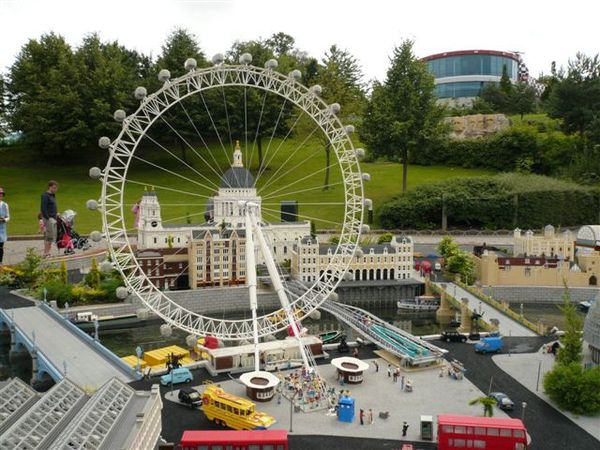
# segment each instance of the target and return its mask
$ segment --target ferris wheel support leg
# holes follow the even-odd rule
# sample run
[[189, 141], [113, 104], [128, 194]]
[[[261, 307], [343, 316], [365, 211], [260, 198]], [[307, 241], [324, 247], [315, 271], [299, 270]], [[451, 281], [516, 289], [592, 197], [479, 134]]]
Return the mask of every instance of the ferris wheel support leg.
[[254, 247], [254, 242], [252, 228], [252, 223], [248, 209], [247, 209], [245, 214], [246, 230], [246, 240], [245, 244], [246, 262], [246, 278], [249, 291], [250, 306], [252, 315], [253, 325], [254, 355], [255, 371], [259, 371], [260, 367], [259, 353], [259, 349], [257, 310], [257, 284], [255, 258]]
[[258, 224], [254, 211], [249, 208], [247, 213], [250, 218], [252, 225], [257, 237], [261, 251], [265, 259], [266, 265], [275, 290], [295, 337], [298, 342], [299, 347], [304, 366], [307, 368], [311, 367], [309, 363], [296, 321], [293, 316], [293, 313], [274, 261], [261, 229]]

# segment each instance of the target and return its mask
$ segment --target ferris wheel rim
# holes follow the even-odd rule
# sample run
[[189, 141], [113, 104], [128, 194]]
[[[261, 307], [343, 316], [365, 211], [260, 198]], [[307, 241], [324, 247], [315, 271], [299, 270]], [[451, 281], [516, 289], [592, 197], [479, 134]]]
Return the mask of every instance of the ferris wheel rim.
[[[301, 295], [290, 302], [293, 311], [302, 311], [302, 319], [316, 309], [335, 289], [346, 273], [360, 238], [364, 198], [360, 168], [353, 144], [340, 120], [325, 102], [306, 87], [293, 79], [278, 72], [249, 65], [228, 65], [222, 64], [208, 68], [192, 70], [178, 78], [166, 81], [162, 87], [155, 92], [143, 98], [138, 109], [123, 120], [123, 126], [118, 136], [109, 146], [109, 158], [102, 175], [102, 187], [101, 208], [104, 234], [108, 242], [108, 248], [117, 270], [122, 274], [126, 285], [148, 308], [168, 323], [193, 334], [216, 336], [224, 340], [248, 339], [251, 335], [252, 319], [220, 319], [192, 311], [174, 301], [152, 284], [137, 262], [128, 236], [124, 218], [123, 199], [129, 166], [139, 144], [153, 124], [169, 109], [190, 96], [215, 88], [237, 86], [260, 89], [277, 95], [292, 103], [310, 117], [329, 139], [342, 175], [344, 191], [344, 220], [339, 241], [331, 260], [323, 272], [335, 275], [328, 278], [321, 276]], [[275, 321], [282, 309], [258, 317], [259, 335], [264, 336], [286, 328], [285, 320]], [[186, 87], [183, 96], [179, 87]], [[228, 82], [228, 75], [235, 77]]]

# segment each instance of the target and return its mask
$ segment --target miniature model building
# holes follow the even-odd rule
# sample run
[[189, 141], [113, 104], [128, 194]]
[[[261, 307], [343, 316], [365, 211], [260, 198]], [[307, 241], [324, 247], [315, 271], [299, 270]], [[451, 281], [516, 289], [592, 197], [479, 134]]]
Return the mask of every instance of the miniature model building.
[[[355, 256], [350, 263], [349, 271], [354, 281], [380, 280], [403, 280], [411, 278], [413, 265], [413, 240], [409, 237], [393, 237], [389, 244], [365, 246], [361, 248], [362, 256]], [[305, 236], [297, 242], [292, 251], [291, 266], [292, 277], [302, 281], [314, 281], [324, 274], [324, 270], [330, 261], [335, 251], [335, 246], [321, 246], [318, 239], [310, 236]]]
[[537, 236], [530, 230], [526, 231], [523, 236], [521, 229], [515, 228], [513, 238], [513, 251], [514, 255], [536, 256], [545, 256], [573, 260], [575, 255], [574, 235], [568, 230], [556, 236], [555, 229], [552, 225], [547, 225], [544, 229], [543, 235]]
[[[548, 226], [544, 229], [544, 237], [526, 236], [524, 241], [520, 243], [520, 249], [527, 248], [532, 254], [517, 255], [513, 257], [504, 257], [490, 251], [485, 251], [479, 256], [472, 256], [475, 263], [477, 277], [482, 285], [528, 285], [561, 286], [565, 283], [572, 287], [597, 286], [600, 275], [600, 226], [583, 226], [578, 232], [576, 242], [569, 241], [569, 234], [563, 235], [564, 239], [554, 237], [554, 227]], [[520, 231], [515, 229], [515, 249], [520, 236]], [[540, 251], [541, 255], [534, 255]]]
[[[242, 152], [237, 141], [233, 156], [232, 166], [222, 176], [218, 191], [207, 203], [204, 224], [171, 224], [163, 221], [157, 192], [145, 191], [139, 204], [138, 235], [138, 260], [149, 260], [153, 263], [163, 258], [156, 267], [145, 264], [141, 266], [150, 279], [159, 283], [161, 288], [172, 288], [182, 284], [181, 278], [185, 277], [190, 288], [243, 284], [245, 280], [244, 260], [245, 230], [245, 220], [239, 202], [246, 201], [258, 204], [257, 218], [263, 225], [263, 231], [272, 248], [275, 260], [280, 263], [291, 258], [292, 246], [296, 240], [310, 233], [310, 221], [289, 221], [298, 215], [285, 214], [285, 221], [272, 223], [263, 220], [260, 207], [262, 198], [257, 195], [254, 177], [243, 165]], [[257, 256], [258, 263], [264, 261], [260, 252]], [[290, 201], [285, 201], [285, 207], [289, 209]], [[189, 271], [184, 268], [189, 265]]]

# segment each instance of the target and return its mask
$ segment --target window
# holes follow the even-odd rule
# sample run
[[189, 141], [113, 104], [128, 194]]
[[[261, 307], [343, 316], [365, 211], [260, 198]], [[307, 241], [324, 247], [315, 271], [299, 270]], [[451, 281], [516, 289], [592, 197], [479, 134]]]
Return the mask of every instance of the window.
[[454, 432], [458, 434], [466, 434], [466, 427], [464, 426], [455, 426], [454, 428]]
[[499, 434], [499, 429], [495, 428], [488, 428], [487, 433], [488, 436], [498, 436]]
[[513, 435], [518, 438], [524, 438], [524, 431], [522, 430], [514, 430]]
[[474, 434], [477, 435], [486, 435], [486, 429], [483, 427], [475, 427], [474, 430]]
[[512, 430], [508, 429], [500, 429], [500, 436], [505, 437], [511, 437], [512, 435]]
[[530, 277], [531, 275], [531, 269], [528, 267], [524, 269], [524, 274], [526, 277]]
[[455, 440], [450, 440], [452, 445], [455, 447], [465, 447], [466, 445], [466, 440], [464, 439], [453, 439]]
[[474, 440], [473, 443], [473, 448], [486, 448], [486, 442], [482, 440]]

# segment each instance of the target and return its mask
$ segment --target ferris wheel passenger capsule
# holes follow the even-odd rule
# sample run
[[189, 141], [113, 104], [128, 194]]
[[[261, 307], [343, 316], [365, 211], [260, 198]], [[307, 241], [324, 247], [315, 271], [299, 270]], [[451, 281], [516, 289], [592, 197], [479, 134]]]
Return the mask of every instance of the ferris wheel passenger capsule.
[[122, 286], [119, 287], [118, 286], [115, 292], [117, 298], [123, 300], [127, 298], [129, 294], [129, 292], [127, 288]]
[[116, 110], [113, 115], [114, 120], [118, 122], [122, 122], [124, 121], [126, 117], [126, 113], [124, 110], [120, 109], [118, 110]]
[[357, 158], [362, 158], [364, 157], [366, 153], [364, 149], [362, 148], [358, 148], [356, 149], [355, 150], [355, 154]]
[[371, 177], [369, 173], [362, 173], [362, 175], [361, 176], [363, 181], [371, 181]]
[[364, 253], [362, 249], [361, 248], [357, 248], [355, 252], [355, 257], [359, 259], [363, 257], [364, 255]]
[[352, 125], [347, 125], [345, 128], [345, 130], [347, 134], [351, 134], [355, 132], [355, 127]]
[[109, 148], [111, 142], [109, 137], [104, 136], [98, 139], [98, 146], [103, 149], [105, 149]]
[[86, 206], [88, 209], [93, 211], [98, 209], [98, 203], [96, 200], [92, 199], [91, 199], [86, 202]]
[[102, 239], [102, 233], [98, 231], [92, 231], [90, 234], [90, 239], [94, 242], [100, 242]]
[[300, 70], [296, 69], [290, 72], [288, 76], [292, 79], [297, 81], [301, 79], [302, 74], [301, 74]]
[[309, 90], [312, 94], [316, 96], [320, 96], [322, 93], [322, 87], [319, 85], [314, 85], [310, 87]]
[[104, 260], [100, 265], [100, 271], [104, 273], [109, 273], [113, 271], [114, 269], [113, 264], [109, 261]]
[[136, 99], [141, 101], [142, 100], [147, 96], [147, 91], [145, 87], [141, 86], [140, 86], [135, 89], [134, 95]]
[[335, 115], [336, 115], [340, 112], [341, 108], [339, 104], [340, 103], [332, 103], [329, 107], [330, 112]]
[[184, 64], [184, 68], [188, 71], [192, 71], [196, 69], [197, 65], [197, 63], [196, 59], [192, 58], [187, 58]]
[[166, 69], [161, 69], [158, 75], [158, 77], [159, 81], [164, 82], [170, 81], [169, 80], [171, 76], [170, 71]]
[[224, 58], [223, 54], [219, 53], [217, 53], [212, 57], [212, 61], [214, 65], [219, 65], [223, 63], [224, 62]]
[[89, 169], [89, 174], [90, 178], [95, 179], [99, 179], [102, 174], [102, 172], [100, 168], [96, 167], [93, 167]]
[[251, 63], [252, 61], [252, 55], [249, 53], [243, 53], [239, 58], [239, 63], [242, 64], [247, 65]]
[[364, 206], [365, 207], [370, 210], [373, 206], [373, 203], [371, 199], [367, 198], [365, 198], [363, 202]]
[[363, 224], [361, 227], [361, 231], [364, 235], [365, 234], [370, 232], [370, 226], [366, 224]]
[[270, 59], [265, 62], [265, 68], [268, 69], [274, 69], [278, 67], [278, 61], [275, 59]]

